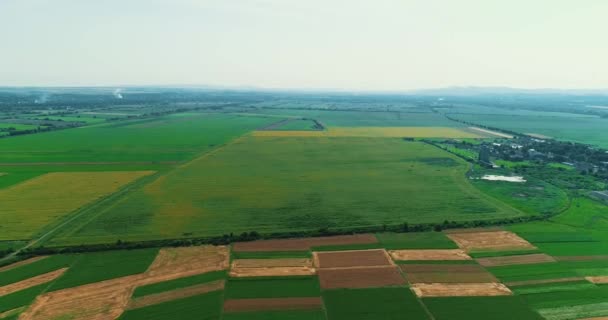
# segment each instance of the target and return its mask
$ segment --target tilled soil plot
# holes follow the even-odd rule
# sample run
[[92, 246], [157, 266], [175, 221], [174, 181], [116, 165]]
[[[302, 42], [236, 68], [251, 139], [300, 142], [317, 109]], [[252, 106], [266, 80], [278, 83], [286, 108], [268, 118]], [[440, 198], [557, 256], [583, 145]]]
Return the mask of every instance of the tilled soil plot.
[[553, 262], [557, 262], [554, 258], [548, 255], [544, 254], [529, 254], [525, 255], [521, 255], [509, 256], [497, 257], [481, 258], [475, 259], [479, 264], [486, 267], [503, 266], [511, 265], [532, 264]]
[[315, 261], [315, 265], [319, 268], [337, 268], [360, 267], [383, 266], [391, 266], [393, 263], [388, 254], [384, 249], [373, 249], [371, 250], [343, 251], [319, 252], [314, 252], [313, 255]]
[[394, 260], [399, 261], [420, 261], [447, 260], [470, 260], [472, 259], [467, 253], [460, 249], [423, 249], [421, 250], [390, 250], [389, 253]]
[[322, 301], [320, 297], [308, 297], [304, 298], [273, 298], [239, 299], [226, 300], [224, 303], [224, 312], [242, 312], [257, 311], [280, 310], [297, 310], [318, 309], [322, 308]]
[[185, 273], [190, 275], [227, 269], [229, 265], [229, 248], [226, 246], [196, 246], [192, 247], [170, 248], [164, 248], [160, 250], [158, 255], [148, 269], [146, 273], [151, 276], [158, 274], [179, 273]]
[[507, 250], [530, 249], [536, 249], [536, 247], [514, 233], [507, 231], [490, 231], [488, 232], [478, 232], [456, 233], [448, 233], [447, 236], [451, 239], [462, 249], [467, 251], [476, 250]]
[[401, 270], [405, 273], [405, 277], [409, 283], [493, 283], [499, 281], [492, 274], [488, 272], [482, 267], [478, 265], [435, 265], [413, 264], [400, 265]]
[[446, 284], [433, 283], [433, 284], [420, 283], [412, 285], [412, 290], [420, 297], [444, 297], [467, 296], [495, 296], [512, 295], [512, 292], [504, 285], [500, 283], [472, 283], [464, 284], [460, 283]]
[[342, 245], [365, 244], [373, 244], [379, 242], [373, 234], [361, 234], [359, 235], [350, 235], [326, 237], [292, 239], [263, 240], [250, 242], [241, 242], [233, 244], [233, 250], [236, 252], [260, 252], [283, 251], [309, 251], [312, 247]]
[[285, 259], [238, 259], [233, 261], [229, 276], [236, 277], [276, 276], [288, 276], [311, 275], [315, 274], [316, 270], [312, 265], [312, 259], [289, 258]]
[[57, 270], [40, 275], [27, 279], [14, 283], [4, 286], [0, 287], [0, 296], [8, 295], [8, 294], [32, 287], [45, 283], [49, 282], [61, 276], [68, 268], [63, 268], [58, 270]]
[[322, 289], [352, 288], [363, 288], [380, 287], [405, 285], [406, 283], [396, 266], [380, 267], [353, 268], [337, 269], [323, 269], [319, 270], [319, 278]]

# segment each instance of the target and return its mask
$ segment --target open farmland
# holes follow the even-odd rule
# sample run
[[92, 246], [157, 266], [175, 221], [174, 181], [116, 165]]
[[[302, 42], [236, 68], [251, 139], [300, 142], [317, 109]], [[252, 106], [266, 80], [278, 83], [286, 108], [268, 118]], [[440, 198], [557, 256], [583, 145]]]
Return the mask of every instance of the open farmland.
[[471, 186], [463, 176], [468, 167], [462, 160], [426, 144], [395, 139], [362, 138], [275, 138], [244, 137], [182, 166], [163, 176], [121, 201], [102, 208], [97, 217], [86, 224], [76, 225], [54, 243], [113, 242], [119, 239], [148, 239], [172, 237], [218, 235], [227, 232], [259, 231], [266, 232], [308, 230], [326, 227], [342, 228], [411, 222], [440, 222], [446, 219], [467, 220], [480, 220], [522, 216], [522, 213], [483, 194]]
[[0, 240], [8, 240], [27, 239], [46, 226], [55, 222], [71, 212], [85, 205], [117, 190], [126, 184], [140, 178], [153, 173], [149, 171], [137, 171], [135, 172], [86, 172], [50, 173], [14, 186], [7, 189], [0, 190], [0, 218], [3, 222], [0, 228]]
[[282, 131], [276, 130], [260, 131], [256, 131], [252, 134], [257, 137], [375, 137], [394, 138], [398, 137], [417, 138], [481, 138], [490, 136], [482, 133], [472, 131], [459, 128], [439, 127], [334, 127], [321, 131], [302, 131], [288, 130]]

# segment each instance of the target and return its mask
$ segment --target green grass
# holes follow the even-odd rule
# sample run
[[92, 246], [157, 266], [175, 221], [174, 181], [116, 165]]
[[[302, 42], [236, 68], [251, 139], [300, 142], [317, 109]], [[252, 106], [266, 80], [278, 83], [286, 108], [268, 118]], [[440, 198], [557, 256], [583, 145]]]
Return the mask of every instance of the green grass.
[[291, 310], [287, 311], [277, 311], [255, 312], [247, 312], [229, 313], [225, 313], [222, 318], [224, 320], [325, 320], [326, 318], [324, 312], [321, 310]]
[[69, 233], [56, 240], [57, 244], [72, 244], [175, 237], [205, 236], [254, 231], [266, 233], [317, 230], [321, 228], [353, 228], [389, 224], [441, 222], [447, 219], [460, 221], [491, 219], [521, 216], [522, 213], [482, 193], [472, 186], [464, 176], [469, 166], [463, 160], [439, 149], [422, 143], [380, 138], [265, 138], [247, 137], [176, 169], [119, 202], [100, 209], [89, 223], [71, 228]]
[[557, 307], [553, 308], [539, 309], [538, 311], [545, 319], [550, 320], [569, 320], [594, 318], [608, 315], [608, 302], [598, 302], [598, 303], [578, 305], [574, 306]]
[[579, 281], [574, 281], [554, 283], [540, 284], [527, 285], [511, 287], [510, 288], [514, 293], [519, 294], [527, 294], [544, 293], [553, 292], [568, 291], [585, 289], [589, 289], [597, 287], [597, 286], [585, 280]]
[[447, 237], [444, 233], [438, 232], [427, 232], [423, 233], [380, 233], [376, 235], [381, 245], [388, 250], [405, 249], [454, 249], [458, 248], [456, 244]]
[[562, 291], [543, 293], [529, 294], [520, 296], [525, 299], [527, 303], [536, 309], [547, 308], [554, 308], [606, 302], [608, 301], [608, 286], [598, 286], [590, 289], [576, 290]]
[[379, 288], [375, 289], [333, 290], [323, 292], [323, 297], [325, 305], [327, 311], [328, 319], [335, 320], [381, 319], [386, 320], [391, 320], [404, 319], [408, 320], [429, 319], [421, 304], [409, 288]]
[[217, 280], [226, 279], [226, 271], [217, 271], [198, 275], [176, 279], [168, 281], [147, 285], [141, 287], [137, 287], [133, 293], [132, 298], [136, 298], [152, 294], [173, 290], [187, 287], [199, 284], [206, 283]]
[[73, 129], [59, 130], [41, 134], [26, 135], [4, 139], [0, 139], [0, 162], [19, 163], [32, 162], [66, 162], [103, 161], [120, 162], [143, 161], [178, 161], [185, 160], [241, 135], [246, 132], [271, 122], [271, 119], [259, 117], [247, 117], [219, 114], [194, 114], [187, 117], [172, 115], [156, 118], [131, 121], [121, 121]]
[[39, 295], [49, 284], [43, 284], [36, 286], [32, 287], [6, 295], [0, 297], [0, 313], [17, 308], [28, 305], [33, 302], [37, 295]]
[[312, 255], [310, 251], [286, 251], [264, 252], [244, 252], [232, 251], [232, 259], [269, 259], [292, 258], [310, 258]]
[[87, 124], [92, 124], [104, 122], [107, 120], [103, 118], [90, 117], [78, 116], [40, 116], [35, 119], [42, 120], [52, 120], [70, 122], [83, 122]]
[[2, 286], [20, 281], [39, 275], [60, 269], [64, 267], [68, 267], [72, 265], [78, 257], [75, 255], [54, 255], [47, 258], [31, 263], [1, 272], [0, 273], [0, 286]]
[[608, 260], [594, 260], [592, 261], [564, 261], [549, 263], [522, 265], [517, 265], [494, 267], [486, 268], [492, 273], [504, 282], [531, 280], [553, 279], [562, 278], [586, 276], [608, 275]]
[[230, 278], [226, 285], [225, 294], [226, 299], [264, 298], [299, 297], [318, 297], [320, 294], [320, 288], [318, 278], [305, 276], [306, 277], [291, 277], [269, 278]]
[[122, 314], [119, 319], [122, 320], [189, 320], [193, 319], [202, 320], [211, 320], [220, 319], [221, 315], [222, 301], [222, 291], [215, 291], [208, 293], [166, 302], [137, 309], [129, 310]]
[[478, 319], [509, 320], [515, 319], [522, 320], [539, 320], [543, 318], [530, 309], [520, 297], [516, 296], [500, 296], [496, 297], [456, 297], [434, 298], [426, 298], [422, 300], [436, 320], [461, 320]]
[[518, 255], [533, 254], [542, 253], [542, 251], [536, 249], [532, 249], [530, 250], [525, 250], [503, 251], [490, 251], [468, 252], [469, 256], [473, 258], [479, 258], [496, 257], [513, 256]]
[[158, 249], [143, 249], [139, 250], [130, 250], [114, 251], [95, 253], [89, 253], [80, 255], [76, 261], [65, 274], [54, 282], [49, 289], [51, 291], [63, 289], [91, 283], [135, 274], [144, 272], [152, 262], [158, 253]]
[[[36, 125], [21, 124], [13, 123], [6, 123], [0, 122], [0, 129], [6, 129], [13, 128], [17, 131], [36, 129], [39, 127]], [[0, 132], [0, 133], [4, 133], [2, 132]]]

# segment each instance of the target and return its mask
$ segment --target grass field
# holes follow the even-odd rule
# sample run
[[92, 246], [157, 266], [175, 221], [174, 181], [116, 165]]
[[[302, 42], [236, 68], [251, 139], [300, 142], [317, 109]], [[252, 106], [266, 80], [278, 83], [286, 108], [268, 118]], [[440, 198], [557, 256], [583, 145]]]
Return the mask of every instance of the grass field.
[[227, 282], [225, 295], [226, 299], [268, 298], [297, 297], [316, 297], [320, 296], [320, 291], [319, 282], [317, 277], [283, 277], [279, 278], [232, 278]]
[[63, 289], [105, 280], [144, 272], [152, 262], [158, 253], [158, 249], [142, 249], [140, 250], [133, 250], [113, 251], [78, 255], [75, 261], [65, 274], [54, 282], [49, 289], [51, 291]]
[[404, 319], [429, 319], [425, 311], [413, 293], [407, 288], [383, 288], [379, 289], [363, 289], [341, 290], [332, 290], [323, 292], [323, 296], [329, 320], [385, 319], [389, 320]]
[[140, 120], [122, 121], [79, 128], [54, 131], [42, 134], [27, 135], [0, 140], [0, 163], [65, 162], [92, 162], [109, 161], [113, 162], [164, 161], [179, 161], [189, 159], [202, 152], [224, 143], [249, 131], [277, 120], [276, 119], [219, 114], [202, 114], [174, 115]]
[[310, 120], [301, 119], [297, 119], [288, 122], [274, 129], [275, 130], [314, 130], [316, 129], [315, 125], [316, 125], [314, 121]]
[[0, 286], [2, 286], [20, 281], [39, 275], [60, 269], [61, 268], [71, 266], [76, 259], [76, 255], [55, 255], [47, 258], [1, 272], [0, 273]]
[[262, 232], [313, 230], [325, 227], [340, 228], [374, 225], [431, 222], [442, 222], [446, 219], [454, 220], [491, 219], [521, 216], [522, 213], [478, 191], [463, 177], [468, 167], [463, 160], [432, 146], [417, 142], [408, 142], [398, 139], [356, 138], [271, 138], [245, 137], [174, 170], [120, 201], [102, 208], [86, 221], [76, 221], [69, 231], [54, 240], [54, 244], [71, 243], [114, 242], [119, 239], [147, 239], [173, 237], [219, 235], [229, 232], [257, 231]]
[[331, 127], [326, 130], [320, 131], [301, 131], [289, 130], [281, 131], [277, 130], [259, 131], [252, 132], [252, 135], [258, 137], [380, 137], [387, 138], [391, 137], [426, 138], [483, 138], [483, 135], [462, 129], [458, 128], [442, 127]]
[[225, 313], [222, 317], [223, 320], [324, 320], [326, 319], [324, 311], [320, 310], [291, 310], [287, 311], [277, 311], [253, 312]]
[[184, 288], [186, 287], [209, 282], [226, 278], [226, 271], [216, 271], [188, 277], [180, 278], [173, 280], [137, 287], [131, 297], [135, 298], [167, 291]]
[[130, 182], [153, 173], [149, 171], [138, 171], [134, 172], [86, 172], [50, 173], [0, 191], [0, 220], [2, 224], [0, 228], [0, 240], [10, 240], [27, 239], [47, 225], [57, 221], [71, 212], [97, 199], [113, 192]]
[[436, 320], [458, 320], [481, 319], [504, 320], [518, 319], [519, 320], [539, 320], [543, 318], [533, 311], [526, 305], [524, 300], [517, 296], [502, 296], [500, 297], [458, 297], [436, 298], [426, 298], [422, 300]]
[[6, 295], [0, 297], [0, 313], [1, 313], [17, 308], [28, 305], [43, 291], [44, 291], [48, 284], [43, 284], [36, 286], [32, 287]]
[[208, 293], [166, 302], [137, 309], [130, 310], [124, 313], [119, 319], [122, 320], [189, 320], [193, 319], [208, 320], [220, 319], [222, 304], [222, 291], [215, 291]]

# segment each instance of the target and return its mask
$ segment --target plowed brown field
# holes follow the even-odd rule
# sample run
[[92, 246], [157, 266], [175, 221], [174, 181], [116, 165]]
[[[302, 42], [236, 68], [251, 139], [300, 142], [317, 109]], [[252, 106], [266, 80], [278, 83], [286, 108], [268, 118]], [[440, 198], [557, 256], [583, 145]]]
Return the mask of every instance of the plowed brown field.
[[352, 288], [365, 288], [376, 287], [397, 286], [406, 284], [397, 267], [393, 266], [383, 267], [350, 268], [342, 269], [325, 269], [319, 270], [319, 278], [322, 289]]
[[383, 249], [373, 249], [371, 250], [343, 251], [319, 252], [314, 252], [313, 255], [315, 261], [315, 265], [319, 268], [334, 268], [357, 267], [384, 266], [389, 266], [393, 265], [392, 261], [389, 257], [388, 253]]
[[447, 236], [455, 242], [460, 248], [468, 251], [475, 250], [506, 250], [529, 249], [536, 249], [536, 247], [514, 233], [507, 231], [490, 231], [488, 232], [478, 232], [456, 233], [448, 233]]
[[307, 251], [314, 247], [341, 245], [364, 244], [369, 244], [378, 243], [378, 241], [374, 235], [370, 234], [363, 234], [359, 235], [352, 235], [325, 237], [292, 239], [264, 240], [258, 241], [234, 243], [233, 250], [237, 252], [253, 252], [276, 251]]
[[434, 265], [412, 264], [400, 265], [401, 270], [403, 270], [409, 283], [488, 283], [499, 282], [494, 276], [479, 265]]
[[472, 258], [462, 250], [458, 249], [424, 249], [422, 250], [390, 250], [389, 253], [394, 260], [409, 261], [421, 261], [428, 260], [426, 261], [439, 260], [471, 260]]

